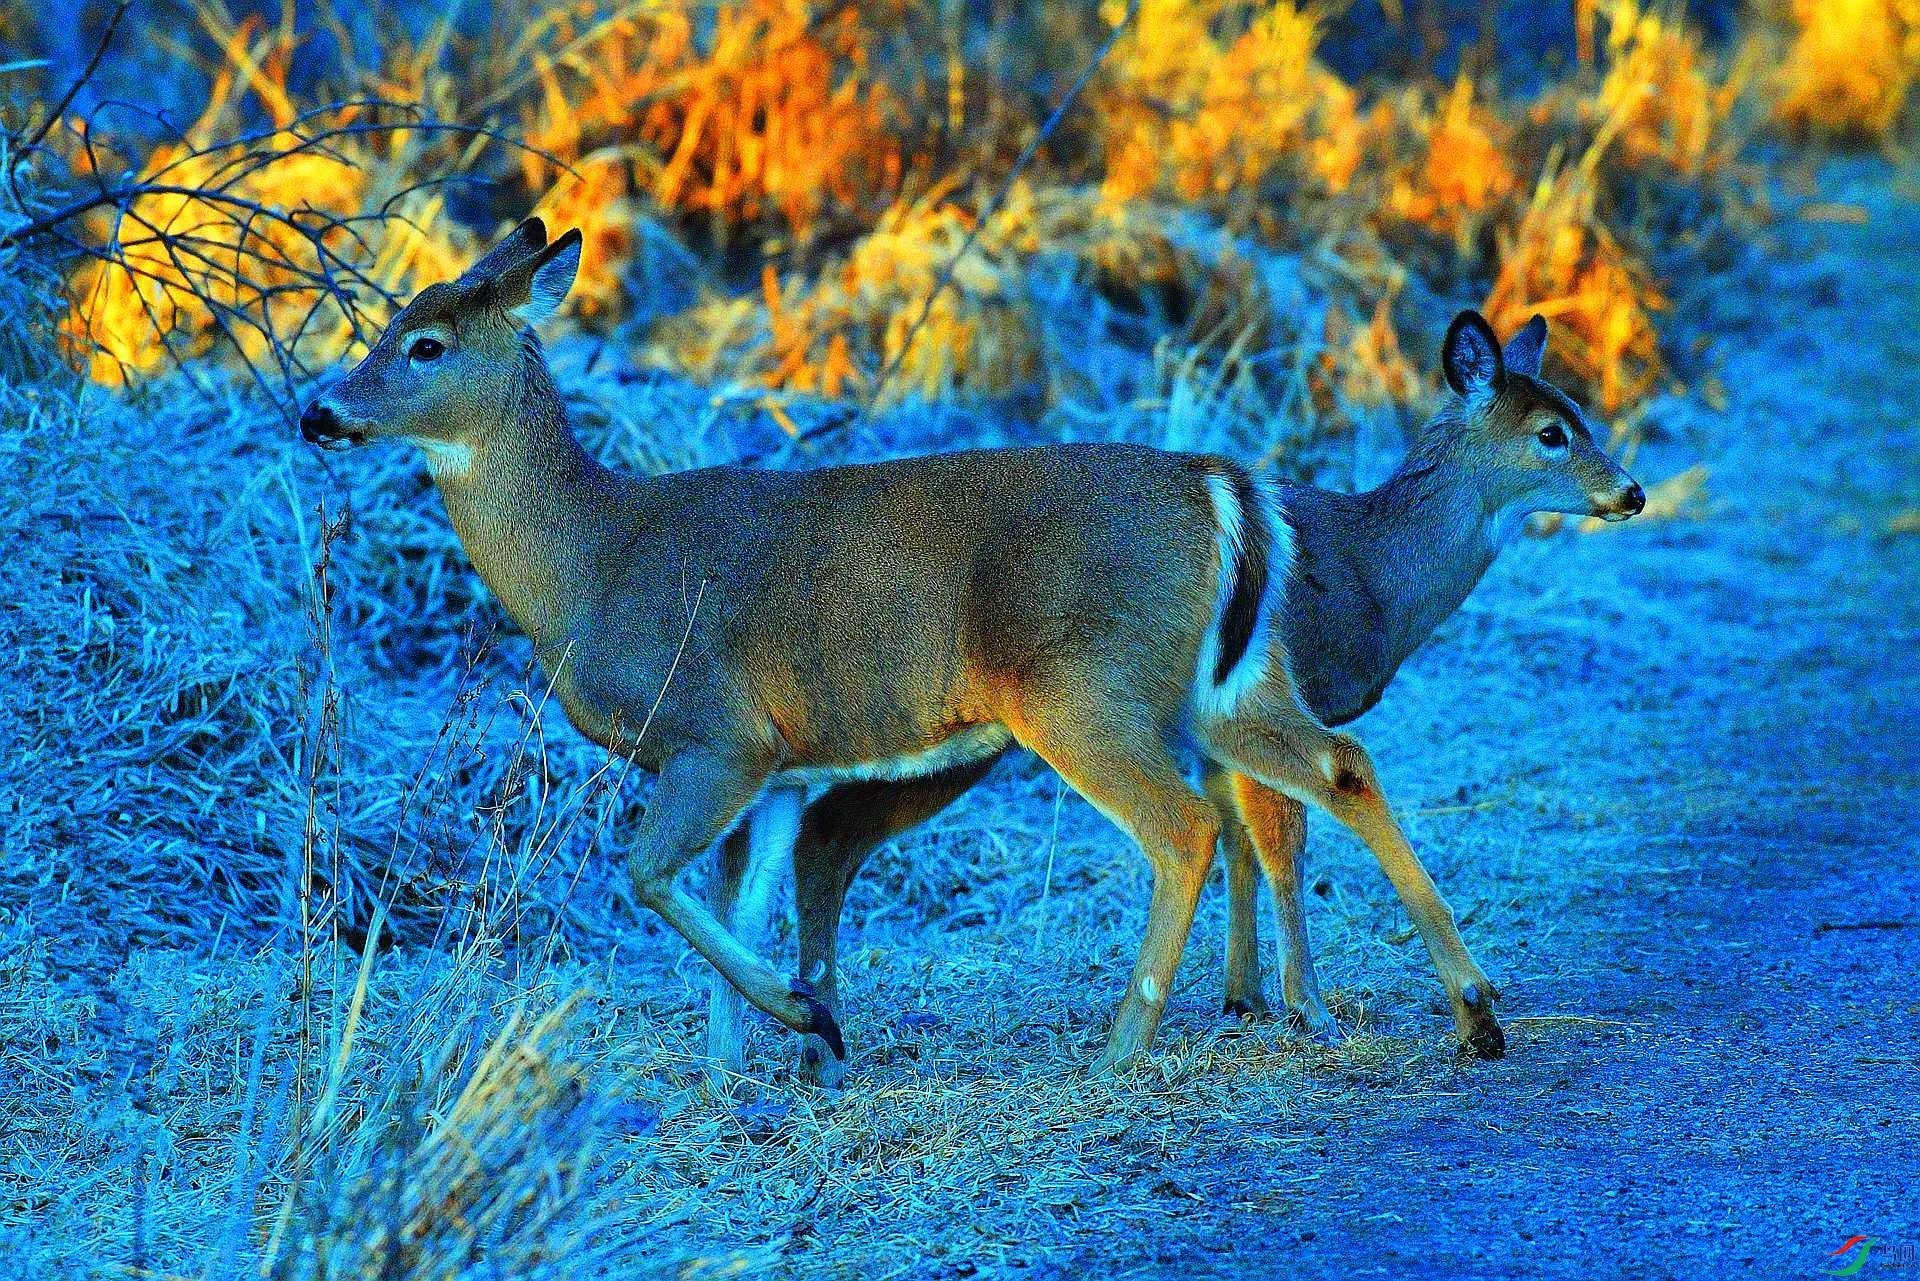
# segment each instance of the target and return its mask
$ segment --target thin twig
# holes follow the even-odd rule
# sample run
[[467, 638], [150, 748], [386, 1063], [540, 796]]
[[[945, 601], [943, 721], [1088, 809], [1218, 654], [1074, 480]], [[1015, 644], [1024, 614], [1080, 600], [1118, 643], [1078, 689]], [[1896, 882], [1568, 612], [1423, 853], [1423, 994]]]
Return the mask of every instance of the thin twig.
[[108, 21], [86, 66], [16, 155], [14, 163], [18, 164], [23, 156], [36, 149], [70, 106], [80, 91], [94, 74], [107, 51], [119, 24], [131, 5], [131, 0], [120, 0]]

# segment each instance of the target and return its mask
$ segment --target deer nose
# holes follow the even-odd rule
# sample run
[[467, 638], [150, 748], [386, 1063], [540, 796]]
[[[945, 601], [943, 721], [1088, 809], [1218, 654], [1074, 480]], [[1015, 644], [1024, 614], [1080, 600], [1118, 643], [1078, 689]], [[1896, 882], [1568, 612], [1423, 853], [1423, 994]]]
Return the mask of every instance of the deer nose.
[[307, 443], [317, 445], [330, 440], [337, 439], [340, 434], [338, 416], [321, 402], [316, 401], [308, 406], [302, 415], [299, 425], [301, 437]]
[[1645, 493], [1641, 485], [1636, 482], [1630, 485], [1623, 495], [1620, 502], [1620, 510], [1625, 514], [1631, 516], [1639, 513], [1644, 510], [1646, 502]]

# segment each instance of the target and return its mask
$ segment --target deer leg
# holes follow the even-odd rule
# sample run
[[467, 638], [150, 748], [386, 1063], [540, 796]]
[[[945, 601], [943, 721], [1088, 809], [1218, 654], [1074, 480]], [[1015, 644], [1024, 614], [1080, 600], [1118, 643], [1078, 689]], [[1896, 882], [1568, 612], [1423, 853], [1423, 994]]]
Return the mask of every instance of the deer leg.
[[[873, 780], [836, 785], [807, 807], [793, 852], [801, 974], [837, 1021], [843, 1013], [837, 989], [837, 938], [846, 892], [871, 852], [887, 840], [933, 817], [989, 773], [1001, 752], [932, 775], [904, 780]], [[837, 1088], [845, 1075], [845, 1060], [833, 1057], [822, 1039], [810, 1035], [802, 1042], [800, 1075], [821, 1088]]]
[[[744, 999], [717, 969], [710, 976], [709, 1004], [706, 1041], [709, 1064], [718, 1085], [730, 1074], [737, 1074], [744, 1070]], [[708, 897], [715, 918], [729, 931], [737, 928], [735, 909], [749, 862], [751, 814], [721, 841], [715, 851], [714, 880]]]
[[1464, 948], [1452, 914], [1406, 840], [1381, 791], [1371, 760], [1356, 739], [1328, 730], [1280, 697], [1254, 699], [1257, 710], [1214, 722], [1205, 729], [1208, 751], [1218, 760], [1287, 795], [1319, 805], [1351, 830], [1374, 854], [1424, 940], [1450, 1000], [1461, 1044], [1480, 1058], [1499, 1058], [1504, 1052], [1504, 1037], [1494, 1013], [1496, 991]]
[[[718, 846], [712, 907], [718, 921], [748, 948], [758, 950], [766, 938], [772, 895], [781, 870], [793, 851], [804, 794], [797, 788], [772, 788]], [[741, 993], [718, 970], [712, 975], [707, 1032], [708, 1057], [721, 1080], [744, 1071], [745, 1007]]]
[[764, 776], [709, 752], [686, 752], [667, 762], [660, 774], [628, 860], [635, 895], [664, 918], [753, 1005], [798, 1033], [818, 1032], [837, 1053], [841, 1048], [837, 1022], [805, 982], [786, 978], [733, 935], [708, 908], [680, 887], [677, 880], [689, 861], [723, 835], [762, 786]]
[[1225, 990], [1222, 1013], [1235, 1016], [1263, 1015], [1268, 1014], [1259, 949], [1256, 895], [1258, 878], [1250, 836], [1239, 816], [1228, 773], [1209, 766], [1202, 781], [1220, 816], [1220, 846], [1225, 864], [1228, 901]]
[[1062, 775], [1066, 782], [1131, 835], [1146, 855], [1153, 869], [1153, 888], [1145, 936], [1125, 995], [1114, 1020], [1105, 1049], [1094, 1065], [1095, 1072], [1116, 1069], [1144, 1053], [1152, 1045], [1214, 856], [1220, 825], [1217, 809], [1190, 786], [1157, 733], [1145, 726], [1114, 725], [1114, 707], [1107, 705], [1065, 707], [1043, 727], [1014, 727], [1017, 735]]
[[1339, 1027], [1326, 1006], [1320, 990], [1307, 937], [1302, 896], [1306, 828], [1304, 805], [1238, 772], [1230, 777], [1235, 808], [1251, 838], [1251, 842], [1273, 893], [1280, 929], [1283, 959], [1283, 995], [1292, 1027], [1328, 1044], [1339, 1040]]

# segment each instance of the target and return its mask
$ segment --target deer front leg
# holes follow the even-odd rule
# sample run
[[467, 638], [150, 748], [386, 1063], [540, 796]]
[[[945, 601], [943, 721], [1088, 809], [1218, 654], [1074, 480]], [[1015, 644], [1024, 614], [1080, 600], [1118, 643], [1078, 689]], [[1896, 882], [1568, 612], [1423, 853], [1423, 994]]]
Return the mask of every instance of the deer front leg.
[[1215, 857], [1220, 824], [1217, 808], [1193, 789], [1168, 753], [1163, 739], [1129, 708], [1105, 703], [1079, 704], [1064, 700], [1050, 706], [1044, 723], [1014, 726], [1016, 735], [1060, 773], [1067, 783], [1135, 839], [1152, 866], [1153, 886], [1145, 935], [1126, 992], [1112, 1025], [1106, 1047], [1094, 1065], [1095, 1073], [1121, 1068], [1149, 1050], [1163, 1015], [1201, 893]]
[[[744, 1071], [744, 1000], [739, 991], [717, 970], [711, 973], [706, 1041], [710, 1070], [717, 1088], [725, 1088], [728, 1077]], [[717, 920], [729, 930], [737, 930], [736, 906], [748, 870], [752, 816], [746, 817], [720, 842], [715, 851], [714, 878], [709, 897], [711, 908]]]
[[1386, 802], [1370, 759], [1356, 739], [1328, 731], [1297, 708], [1290, 697], [1262, 700], [1253, 712], [1207, 726], [1208, 748], [1215, 758], [1279, 791], [1314, 802], [1336, 818], [1368, 846], [1408, 912], [1427, 947], [1451, 1004], [1461, 1045], [1479, 1058], [1496, 1059], [1504, 1055], [1505, 1039], [1495, 1014], [1496, 990], [1465, 949], [1452, 914], [1412, 850]]
[[[801, 975], [837, 1020], [843, 1013], [837, 990], [837, 936], [846, 893], [865, 860], [877, 846], [934, 816], [981, 780], [1003, 754], [997, 753], [927, 776], [901, 780], [874, 780], [837, 784], [807, 807], [793, 851]], [[845, 1074], [845, 1061], [833, 1057], [820, 1039], [808, 1036], [802, 1045], [800, 1075], [821, 1088], [837, 1088]]]
[[709, 909], [681, 888], [677, 881], [689, 861], [714, 843], [758, 792], [765, 776], [708, 751], [689, 751], [669, 760], [661, 771], [628, 862], [636, 897], [663, 917], [753, 1005], [798, 1033], [817, 1033], [836, 1054], [845, 1057], [837, 1023], [806, 982], [786, 978], [733, 935]]

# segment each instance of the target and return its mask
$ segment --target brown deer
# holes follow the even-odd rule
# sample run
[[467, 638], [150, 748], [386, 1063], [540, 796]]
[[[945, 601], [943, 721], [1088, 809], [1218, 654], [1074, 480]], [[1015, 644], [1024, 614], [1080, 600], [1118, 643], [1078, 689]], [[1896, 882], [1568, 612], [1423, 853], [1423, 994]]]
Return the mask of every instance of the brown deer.
[[[1430, 419], [1395, 474], [1377, 488], [1357, 495], [1302, 485], [1281, 485], [1278, 503], [1292, 534], [1293, 561], [1284, 586], [1280, 641], [1304, 704], [1323, 724], [1343, 726], [1375, 705], [1401, 665], [1464, 600], [1531, 512], [1550, 511], [1626, 520], [1644, 507], [1644, 492], [1604, 453], [1579, 405], [1540, 377], [1548, 327], [1536, 316], [1500, 352], [1482, 318], [1468, 311], [1456, 320], [1443, 348], [1443, 368], [1452, 394]], [[999, 758], [997, 752], [920, 778], [839, 782], [806, 807], [796, 834], [790, 827], [750, 854], [746, 833], [738, 833], [723, 846], [716, 899], [736, 909], [743, 928], [756, 929], [767, 911], [771, 882], [790, 843], [795, 877], [801, 973], [838, 1017], [837, 933], [846, 890], [875, 847], [934, 815], [977, 783]], [[1302, 802], [1218, 766], [1203, 769], [1202, 782], [1220, 814], [1229, 903], [1225, 1012], [1266, 1013], [1255, 912], [1256, 858], [1273, 892], [1282, 936], [1282, 995], [1292, 1025], [1318, 1040], [1336, 1040], [1339, 1028], [1323, 1000], [1308, 943], [1301, 896], [1306, 828]], [[736, 1071], [741, 1058], [743, 1012], [729, 990], [714, 997], [708, 1054]], [[845, 1066], [810, 1041], [802, 1050], [802, 1074], [818, 1084], [836, 1084]]]
[[[391, 437], [418, 443], [473, 565], [533, 644], [569, 720], [589, 738], [657, 776], [628, 860], [634, 889], [758, 1009], [845, 1057], [835, 1017], [805, 980], [785, 978], [678, 883], [685, 866], [758, 806], [772, 829], [790, 828], [809, 784], [910, 777], [962, 767], [1020, 742], [1135, 838], [1154, 870], [1146, 935], [1099, 1065], [1121, 1064], [1147, 1049], [1157, 1028], [1221, 828], [1215, 804], [1189, 783], [1170, 744], [1185, 740], [1234, 779], [1234, 798], [1301, 799], [1330, 811], [1373, 850], [1429, 946], [1464, 1044], [1488, 1057], [1503, 1051], [1493, 991], [1391, 814], [1365, 750], [1312, 717], [1292, 682], [1282, 636], [1293, 541], [1273, 495], [1232, 461], [1135, 447], [1094, 445], [970, 452], [798, 473], [716, 468], [659, 477], [614, 475], [576, 442], [532, 328], [557, 310], [579, 267], [581, 237], [572, 230], [553, 241], [530, 219], [456, 282], [429, 286], [399, 313], [363, 361], [308, 406], [301, 434], [326, 448]], [[1455, 345], [1481, 396], [1499, 395], [1499, 347], [1472, 337]]]

